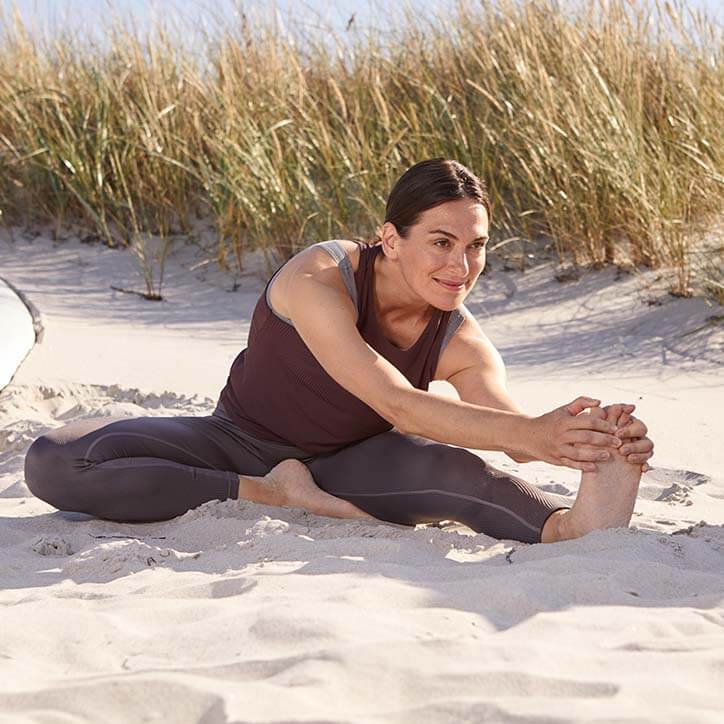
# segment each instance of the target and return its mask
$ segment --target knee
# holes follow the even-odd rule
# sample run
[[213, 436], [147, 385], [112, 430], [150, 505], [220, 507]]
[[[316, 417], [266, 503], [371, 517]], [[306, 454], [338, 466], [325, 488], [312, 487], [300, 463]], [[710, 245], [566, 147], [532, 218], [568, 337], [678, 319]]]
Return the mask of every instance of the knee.
[[57, 507], [61, 507], [60, 493], [63, 488], [62, 483], [64, 471], [67, 467], [66, 460], [67, 456], [62, 446], [46, 435], [41, 435], [32, 443], [25, 456], [24, 468], [26, 485], [35, 496]]
[[427, 476], [433, 476], [440, 482], [458, 488], [463, 481], [471, 482], [477, 478], [486, 465], [482, 459], [468, 450], [440, 443], [428, 448], [424, 468]]

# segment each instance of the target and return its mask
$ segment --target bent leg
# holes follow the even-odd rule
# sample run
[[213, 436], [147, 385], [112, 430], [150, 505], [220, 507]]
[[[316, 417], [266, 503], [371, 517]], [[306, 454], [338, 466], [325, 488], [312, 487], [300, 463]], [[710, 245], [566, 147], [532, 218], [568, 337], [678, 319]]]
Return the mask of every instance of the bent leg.
[[[278, 507], [293, 507], [300, 508], [321, 516], [344, 518], [373, 518], [348, 501], [325, 492], [316, 484], [308, 467], [298, 459], [286, 459], [277, 464], [262, 480], [263, 492], [271, 489], [274, 502]], [[260, 497], [254, 488], [259, 482], [243, 476], [241, 484], [239, 498], [254, 499], [252, 496]]]
[[222, 421], [209, 417], [98, 418], [76, 421], [46, 433], [32, 443], [25, 457], [25, 481], [34, 494], [59, 509], [77, 511], [116, 521], [148, 522], [173, 518], [207, 501], [237, 498], [239, 482], [238, 470], [250, 475], [264, 475], [270, 467], [230, 436]]
[[318, 486], [329, 493], [349, 501], [376, 518], [405, 525], [444, 520], [454, 520], [493, 537], [518, 540], [530, 543], [540, 542], [542, 529], [546, 520], [554, 511], [570, 507], [521, 479], [497, 470], [468, 450], [391, 430], [327, 455], [317, 457], [308, 464]]

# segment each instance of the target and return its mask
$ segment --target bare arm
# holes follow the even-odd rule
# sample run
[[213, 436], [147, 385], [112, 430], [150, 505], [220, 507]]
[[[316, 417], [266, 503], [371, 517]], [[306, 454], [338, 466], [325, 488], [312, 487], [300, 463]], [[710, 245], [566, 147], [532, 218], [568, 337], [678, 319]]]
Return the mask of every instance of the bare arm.
[[414, 388], [398, 369], [366, 343], [356, 328], [356, 311], [348, 294], [342, 285], [333, 261], [320, 251], [310, 255], [304, 266], [300, 264], [289, 278], [284, 291], [287, 311], [302, 339], [327, 373], [343, 387], [367, 404], [401, 431], [464, 447], [517, 452], [558, 464], [575, 442], [584, 441], [607, 446], [618, 439], [606, 433], [612, 431], [607, 422], [584, 415], [574, 417], [561, 408], [538, 418], [516, 412], [453, 400]]
[[[527, 416], [495, 410], [449, 399], [414, 388], [399, 370], [364, 341], [356, 327], [356, 311], [347, 292], [323, 281], [314, 269], [301, 268], [290, 278], [286, 291], [286, 306], [297, 332], [327, 373], [341, 385], [402, 431], [461, 446], [502, 450], [510, 448], [520, 436], [528, 421]], [[326, 265], [326, 260], [320, 258], [320, 266]]]
[[[477, 321], [466, 308], [462, 308], [465, 319], [440, 358], [435, 379], [444, 379], [454, 386], [461, 400], [475, 404], [518, 413], [524, 412], [511, 396], [507, 387], [507, 375], [501, 355], [482, 330]], [[568, 456], [562, 456], [559, 464], [586, 471], [595, 470], [594, 461], [601, 459], [602, 447], [595, 447], [591, 440], [583, 440], [568, 449]], [[528, 462], [542, 458], [522, 452], [511, 450], [506, 452], [515, 462]], [[577, 415], [587, 406], [579, 404], [567, 405], [570, 414]]]
[[[523, 414], [523, 410], [511, 396], [507, 387], [507, 376], [502, 357], [471, 314], [463, 307], [465, 320], [444, 351], [438, 363], [436, 378], [448, 381], [456, 390], [461, 400], [478, 405]], [[507, 454], [517, 462], [529, 462], [535, 458], [525, 454], [511, 451]]]

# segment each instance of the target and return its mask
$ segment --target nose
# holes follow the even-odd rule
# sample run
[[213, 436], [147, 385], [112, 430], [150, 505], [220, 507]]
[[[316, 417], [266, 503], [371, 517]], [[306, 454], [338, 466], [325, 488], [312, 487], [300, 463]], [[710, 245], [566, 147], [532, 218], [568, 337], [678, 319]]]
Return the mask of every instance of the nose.
[[450, 265], [451, 271], [454, 275], [456, 279], [460, 279], [464, 278], [467, 279], [470, 269], [466, 253], [464, 249], [460, 250], [456, 250], [451, 256]]

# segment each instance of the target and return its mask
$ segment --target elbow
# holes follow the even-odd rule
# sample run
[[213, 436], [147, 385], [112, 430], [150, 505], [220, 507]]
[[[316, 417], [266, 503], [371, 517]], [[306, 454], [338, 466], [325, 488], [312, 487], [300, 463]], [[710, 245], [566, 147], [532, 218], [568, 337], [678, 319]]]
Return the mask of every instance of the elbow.
[[380, 414], [399, 431], [404, 434], [416, 434], [412, 422], [410, 393], [413, 390], [395, 390], [387, 396], [384, 405], [384, 411]]

